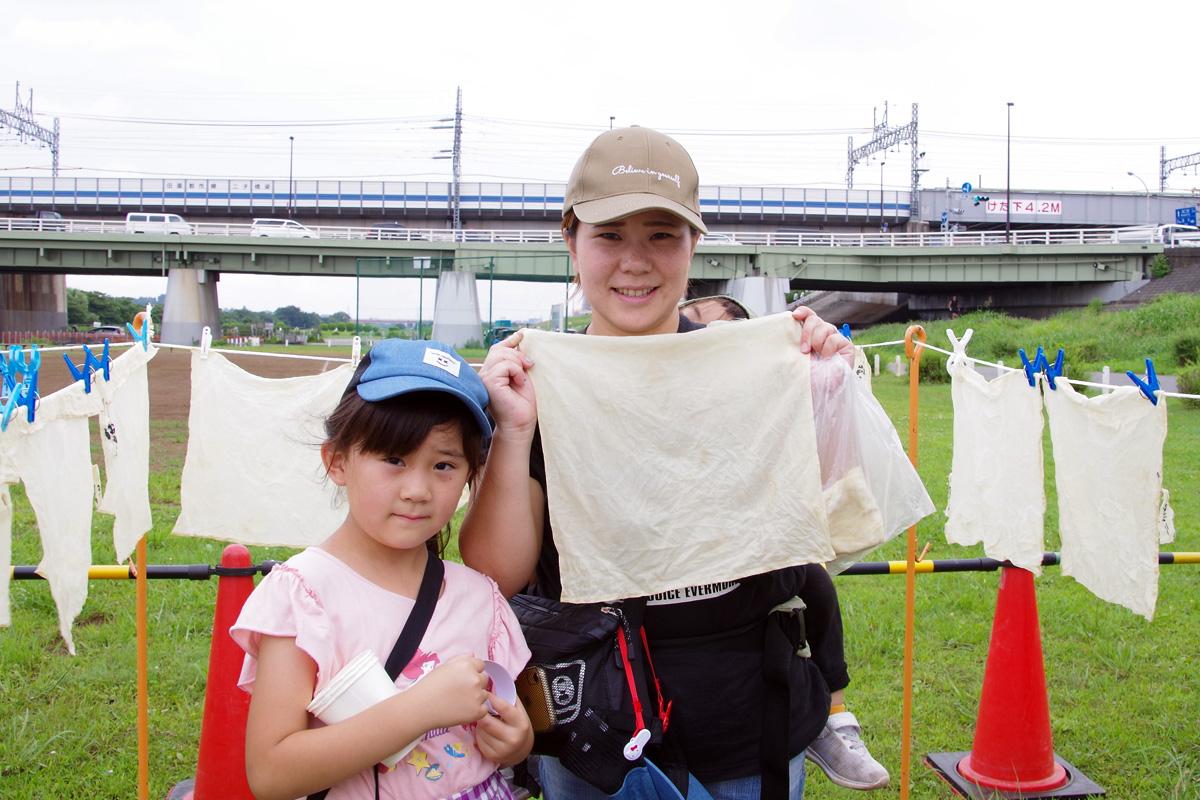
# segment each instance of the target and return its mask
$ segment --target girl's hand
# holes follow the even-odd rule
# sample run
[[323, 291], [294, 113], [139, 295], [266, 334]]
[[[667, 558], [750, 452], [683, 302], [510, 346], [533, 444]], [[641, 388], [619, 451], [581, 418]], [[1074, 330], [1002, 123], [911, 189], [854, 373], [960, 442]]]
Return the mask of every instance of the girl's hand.
[[429, 729], [465, 725], [482, 719], [488, 715], [486, 703], [488, 699], [487, 687], [489, 679], [483, 671], [484, 665], [483, 660], [464, 654], [454, 657], [435, 668], [410, 688], [409, 692], [418, 691], [427, 698], [432, 717]]
[[481, 719], [476, 729], [476, 743], [481, 754], [503, 767], [518, 763], [526, 757], [531, 750], [533, 742], [533, 730], [523, 706], [510, 704], [493, 694], [489, 693], [489, 702], [498, 716], [488, 715]]
[[489, 410], [496, 423], [496, 428], [532, 434], [537, 418], [533, 384], [526, 372], [533, 366], [532, 360], [524, 356], [517, 347], [523, 335], [522, 330], [491, 346], [479, 374], [489, 394]]
[[801, 305], [793, 311], [793, 317], [802, 323], [800, 348], [802, 352], [809, 353], [826, 358], [841, 356], [853, 368], [855, 350], [851, 341], [841, 334], [835, 326], [825, 321], [809, 308]]

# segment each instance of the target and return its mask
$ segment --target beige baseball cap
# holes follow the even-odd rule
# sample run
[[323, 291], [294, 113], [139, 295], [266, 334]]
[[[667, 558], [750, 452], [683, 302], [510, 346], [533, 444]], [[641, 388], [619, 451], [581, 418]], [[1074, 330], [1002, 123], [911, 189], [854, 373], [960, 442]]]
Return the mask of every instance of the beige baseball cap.
[[634, 126], [607, 131], [596, 138], [576, 163], [570, 177], [564, 201], [563, 213], [573, 209], [579, 220], [591, 224], [602, 224], [646, 210], [662, 209], [678, 216], [703, 233], [708, 232], [701, 218], [699, 199], [699, 178], [688, 152], [674, 139], [648, 128]]

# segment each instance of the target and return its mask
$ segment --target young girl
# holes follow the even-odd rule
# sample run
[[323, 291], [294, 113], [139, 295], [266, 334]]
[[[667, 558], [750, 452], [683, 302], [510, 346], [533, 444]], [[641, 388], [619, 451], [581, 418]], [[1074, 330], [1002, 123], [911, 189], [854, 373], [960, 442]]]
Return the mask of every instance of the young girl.
[[[478, 375], [450, 348], [438, 342], [387, 340], [374, 347], [363, 360], [327, 424], [321, 455], [329, 478], [344, 490], [349, 509], [345, 521], [327, 540], [275, 567], [248, 599], [230, 634], [247, 653], [238, 685], [252, 693], [246, 736], [246, 765], [249, 784], [258, 800], [304, 797], [330, 787], [328, 798], [512, 798], [497, 769], [521, 761], [532, 747], [532, 730], [524, 709], [487, 692], [482, 658], [497, 661], [515, 676], [530, 657], [516, 620], [493, 581], [459, 564], [447, 562], [440, 597], [416, 653], [395, 683], [402, 692], [340, 723], [324, 726], [305, 708], [348, 662], [367, 649], [385, 663], [414, 605], [428, 559], [437, 558], [437, 539], [454, 515], [465, 485], [476, 475], [491, 428], [484, 411], [488, 396]], [[422, 740], [393, 770], [380, 774], [375, 764], [417, 739]]]

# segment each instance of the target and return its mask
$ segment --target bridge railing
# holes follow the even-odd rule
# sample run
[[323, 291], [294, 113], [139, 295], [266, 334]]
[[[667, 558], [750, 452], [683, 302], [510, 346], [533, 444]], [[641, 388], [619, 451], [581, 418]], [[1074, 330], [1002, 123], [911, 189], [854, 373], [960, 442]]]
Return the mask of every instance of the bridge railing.
[[[1015, 230], [1007, 237], [1004, 231], [859, 233], [812, 231], [736, 232], [704, 234], [699, 241], [701, 246], [867, 247], [995, 246], [1010, 243], [1016, 245], [1053, 245], [1108, 244], [1123, 241], [1116, 228], [1093, 228], [1089, 229]], [[290, 230], [285, 238], [276, 233], [272, 238], [426, 242], [433, 243], [498, 243], [517, 244], [562, 243], [559, 229], [465, 229], [461, 230], [406, 228], [381, 229], [357, 226], [313, 226]], [[124, 221], [72, 220], [48, 220], [0, 218], [0, 231], [102, 234], [126, 234]], [[194, 222], [189, 224], [193, 235], [225, 237], [263, 235], [252, 231], [252, 223], [222, 223]]]

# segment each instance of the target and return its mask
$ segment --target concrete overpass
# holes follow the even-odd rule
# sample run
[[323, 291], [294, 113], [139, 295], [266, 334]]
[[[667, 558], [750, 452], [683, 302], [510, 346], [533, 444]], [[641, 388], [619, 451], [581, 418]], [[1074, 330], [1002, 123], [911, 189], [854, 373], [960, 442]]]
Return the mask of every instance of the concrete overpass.
[[[237, 272], [286, 276], [439, 277], [434, 323], [478, 333], [480, 324], [475, 289], [476, 279], [565, 282], [572, 276], [565, 245], [540, 231], [528, 232], [536, 241], [513, 241], [514, 231], [471, 231], [468, 236], [446, 236], [444, 231], [412, 231], [413, 241], [330, 238], [302, 239], [254, 238], [247, 235], [140, 235], [82, 230], [72, 224], [64, 231], [0, 230], [0, 273], [6, 274], [0, 325], [8, 329], [51, 329], [65, 327], [65, 293], [52, 286], [52, 276], [89, 273], [169, 275], [163, 329], [164, 342], [191, 344], [206, 325], [219, 330], [218, 280], [221, 273]], [[689, 274], [698, 291], [732, 293], [763, 314], [782, 309], [786, 289], [821, 289], [910, 295], [907, 308], [918, 315], [944, 309], [950, 294], [974, 293], [991, 298], [989, 305], [1014, 311], [1085, 304], [1095, 297], [1114, 302], [1143, 283], [1147, 258], [1164, 249], [1157, 243], [1112, 243], [1109, 231], [1022, 231], [1008, 244], [994, 234], [875, 234], [800, 236], [795, 234], [764, 236], [762, 244], [706, 240], [699, 245]], [[44, 300], [39, 311], [14, 308], [13, 297], [37, 298]], [[20, 292], [6, 284], [22, 280]]]

